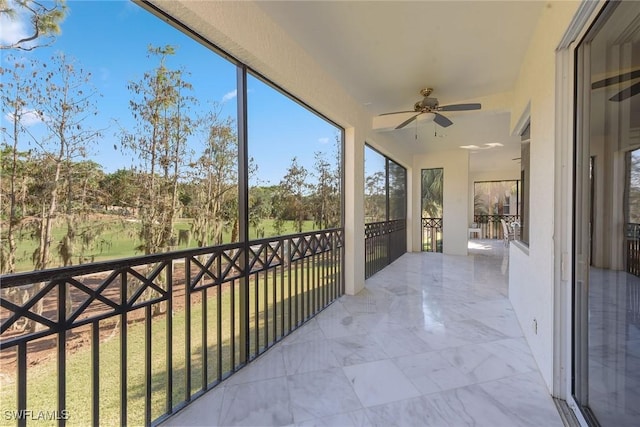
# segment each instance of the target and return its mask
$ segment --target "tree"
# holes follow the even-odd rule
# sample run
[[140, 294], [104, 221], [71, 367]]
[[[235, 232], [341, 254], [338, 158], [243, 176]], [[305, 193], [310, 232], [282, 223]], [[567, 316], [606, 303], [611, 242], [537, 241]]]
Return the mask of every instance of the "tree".
[[280, 202], [282, 204], [279, 208], [279, 219], [284, 220], [293, 219], [297, 232], [302, 232], [304, 221], [309, 210], [306, 201], [309, 191], [313, 187], [307, 182], [309, 174], [306, 168], [298, 164], [296, 157], [293, 157], [286, 174], [282, 179], [279, 186], [280, 192]]
[[[238, 143], [232, 119], [221, 120], [216, 112], [212, 110], [203, 122], [206, 123], [207, 135], [205, 139], [205, 146], [201, 156], [193, 163], [194, 177], [197, 184], [193, 189], [194, 191], [192, 203], [195, 210], [193, 214], [192, 233], [199, 247], [206, 246], [210, 244], [222, 244], [224, 228], [230, 226], [237, 230], [237, 153]], [[238, 240], [232, 236], [232, 241]]]
[[[37, 112], [31, 109], [37, 99], [37, 92], [36, 79], [30, 70], [36, 69], [35, 63], [30, 63], [29, 67], [22, 61], [10, 56], [6, 60], [7, 67], [0, 67], [0, 76], [2, 80], [0, 87], [0, 103], [6, 119], [10, 122], [9, 128], [1, 128], [10, 143], [3, 145], [2, 154], [2, 174], [3, 178], [2, 195], [2, 217], [7, 221], [7, 226], [3, 227], [4, 234], [0, 251], [0, 272], [15, 272], [17, 246], [16, 241], [17, 230], [21, 227], [26, 214], [24, 206], [26, 202], [25, 185], [28, 175], [25, 169], [25, 161], [30, 153], [18, 149], [23, 137], [30, 138], [30, 134], [27, 128], [29, 122], [40, 120]], [[3, 184], [8, 180], [8, 187]]]
[[388, 161], [388, 219], [393, 220], [406, 218], [406, 171], [403, 167], [392, 161]]
[[41, 75], [43, 89], [40, 93], [40, 99], [38, 103], [38, 111], [49, 134], [37, 143], [41, 160], [48, 160], [53, 164], [43, 183], [45, 184], [41, 196], [41, 218], [38, 224], [39, 245], [34, 254], [35, 269], [45, 269], [51, 261], [52, 231], [54, 220], [61, 205], [67, 227], [66, 234], [58, 248], [65, 265], [69, 264], [73, 251], [74, 241], [77, 235], [77, 214], [74, 210], [74, 199], [78, 196], [73, 192], [74, 180], [74, 168], [76, 160], [87, 158], [90, 145], [96, 142], [101, 132], [91, 127], [88, 118], [97, 115], [95, 97], [100, 96], [90, 83], [91, 75], [73, 62], [61, 52], [51, 58], [52, 67], [42, 66], [47, 68]]
[[130, 110], [137, 123], [133, 132], [124, 132], [123, 137], [123, 145], [133, 151], [140, 160], [141, 171], [139, 175], [140, 203], [139, 216], [141, 223], [140, 236], [141, 244], [138, 249], [147, 254], [167, 251], [176, 241], [173, 225], [179, 208], [179, 183], [187, 157], [186, 144], [188, 137], [194, 132], [196, 121], [190, 114], [190, 109], [196, 103], [195, 99], [187, 94], [192, 89], [192, 85], [183, 79], [185, 71], [168, 69], [166, 63], [169, 57], [175, 54], [175, 47], [169, 45], [162, 47], [148, 46], [148, 56], [158, 58], [158, 66], [145, 74], [140, 81], [129, 83], [128, 88], [135, 97], [130, 102]]
[[[9, 222], [16, 226], [26, 214], [27, 205], [31, 204], [34, 216], [30, 224], [38, 244], [31, 258], [35, 269], [46, 269], [52, 260], [53, 224], [60, 212], [60, 206], [67, 224], [67, 233], [57, 247], [65, 265], [70, 262], [77, 230], [74, 208], [75, 189], [74, 184], [75, 160], [86, 156], [88, 146], [100, 134], [86, 124], [87, 117], [96, 114], [93, 99], [96, 94], [89, 85], [90, 75], [66, 58], [64, 54], [57, 54], [46, 64], [31, 62], [28, 67], [15, 65], [11, 72], [3, 71], [2, 97], [2, 104], [9, 109], [12, 120], [12, 144], [9, 149], [12, 159], [8, 168], [10, 175], [9, 193], [10, 197]], [[21, 159], [18, 149], [19, 139], [24, 135], [28, 135], [28, 141], [33, 147], [33, 154]], [[37, 135], [27, 130], [25, 123], [27, 118], [39, 122], [47, 131], [42, 135]], [[27, 300], [41, 290], [44, 284], [40, 283], [21, 290], [23, 300]], [[15, 246], [10, 241], [6, 269], [15, 269]], [[18, 214], [18, 180], [22, 180], [22, 207]], [[33, 331], [36, 323], [30, 320], [25, 323], [26, 331]], [[41, 312], [43, 308], [42, 298], [34, 307], [35, 312]], [[28, 173], [33, 179], [28, 183], [20, 176]], [[13, 240], [13, 227], [10, 233], [9, 241]], [[28, 191], [23, 190], [28, 185]]]
[[100, 196], [99, 185], [104, 175], [101, 165], [93, 161], [85, 161], [69, 164], [66, 183], [67, 197], [66, 215], [67, 221], [67, 233], [58, 246], [58, 252], [64, 265], [71, 265], [76, 258], [79, 264], [88, 260], [93, 261], [95, 256], [99, 249], [97, 245], [105, 242], [99, 237], [109, 226], [104, 220], [97, 223], [92, 220], [93, 207], [99, 200]]
[[[325, 228], [335, 227], [340, 225], [341, 213], [340, 193], [341, 187], [340, 151], [336, 149], [334, 156], [335, 166], [333, 167], [326, 157], [326, 153], [322, 152], [316, 152], [314, 165], [317, 182], [315, 189], [313, 206], [314, 212], [315, 224], [321, 228]], [[339, 139], [336, 137], [336, 147], [339, 148]]]
[[434, 218], [438, 218], [442, 217], [443, 189], [443, 168], [435, 168], [433, 169], [426, 169], [422, 171], [422, 181], [421, 185], [422, 197], [422, 215]]
[[67, 8], [64, 0], [53, 0], [48, 7], [44, 2], [31, 0], [0, 0], [0, 16], [5, 26], [10, 21], [14, 23], [26, 22], [26, 28], [12, 31], [15, 39], [4, 43], [0, 43], [0, 50], [15, 49], [20, 50], [29, 51], [42, 46], [50, 46], [55, 40], [55, 36], [60, 33], [60, 23], [64, 20]]
[[130, 213], [135, 211], [135, 207], [138, 207], [140, 193], [137, 188], [139, 178], [133, 170], [121, 168], [110, 174], [105, 175], [101, 180], [99, 184], [100, 190], [100, 203], [107, 211], [112, 207], [116, 207], [120, 208], [119, 213]]
[[272, 217], [273, 211], [273, 198], [277, 191], [277, 186], [252, 186], [249, 193], [249, 224], [255, 231], [257, 238], [271, 237], [269, 236], [265, 236], [265, 229], [262, 221], [267, 218]]
[[365, 178], [365, 216], [367, 222], [374, 222], [387, 220], [386, 219], [385, 171], [378, 171]]

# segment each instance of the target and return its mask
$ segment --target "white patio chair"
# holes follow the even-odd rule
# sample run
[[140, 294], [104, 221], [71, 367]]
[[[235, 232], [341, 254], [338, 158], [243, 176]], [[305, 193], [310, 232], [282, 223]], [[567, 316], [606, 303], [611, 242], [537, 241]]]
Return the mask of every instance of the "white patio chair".
[[503, 228], [504, 245], [507, 246], [510, 244], [510, 241], [514, 240], [514, 232], [512, 228], [508, 225], [504, 219], [501, 219], [502, 228]]

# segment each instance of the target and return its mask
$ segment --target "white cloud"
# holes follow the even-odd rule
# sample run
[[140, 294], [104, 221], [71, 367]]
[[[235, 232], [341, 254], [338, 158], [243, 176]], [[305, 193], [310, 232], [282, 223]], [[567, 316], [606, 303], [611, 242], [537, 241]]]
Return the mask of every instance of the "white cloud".
[[326, 137], [321, 137], [323, 138], [319, 138], [318, 141], [321, 144], [328, 144], [330, 142], [330, 138]]
[[[33, 126], [39, 124], [43, 122], [44, 117], [34, 110], [32, 109], [24, 109], [19, 115], [21, 124], [26, 127]], [[5, 116], [5, 120], [9, 122], [13, 121], [14, 117], [13, 113], [7, 113]]]
[[[15, 43], [20, 40], [30, 36], [29, 19], [27, 15], [20, 12], [19, 7], [15, 16], [11, 17], [7, 16], [7, 14], [0, 14], [0, 43], [4, 45], [9, 45]], [[13, 6], [14, 2], [10, 1], [8, 6]]]
[[222, 102], [225, 103], [237, 97], [237, 90], [233, 90], [233, 91], [226, 93], [222, 98]]

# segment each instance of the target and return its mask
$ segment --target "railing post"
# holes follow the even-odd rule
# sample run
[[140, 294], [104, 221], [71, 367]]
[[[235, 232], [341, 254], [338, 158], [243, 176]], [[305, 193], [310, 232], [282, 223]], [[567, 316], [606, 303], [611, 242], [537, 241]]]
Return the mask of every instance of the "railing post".
[[[241, 257], [239, 261], [243, 273], [240, 279], [239, 324], [240, 329], [239, 334], [240, 358], [239, 363], [244, 364], [248, 361], [250, 350], [249, 297], [249, 228], [249, 201], [248, 197], [249, 189], [249, 183], [248, 128], [246, 119], [247, 115], [247, 65], [237, 65], [237, 105], [238, 137], [238, 205], [239, 239], [243, 244]], [[255, 347], [258, 349], [258, 342]]]
[[[58, 285], [58, 322], [60, 326], [60, 330], [58, 332], [58, 338], [57, 349], [58, 353], [57, 357], [58, 379], [58, 410], [61, 415], [66, 409], [66, 334], [67, 330], [66, 325], [66, 296], [67, 284], [65, 280]], [[59, 418], [59, 427], [64, 426], [66, 422], [65, 415]]]

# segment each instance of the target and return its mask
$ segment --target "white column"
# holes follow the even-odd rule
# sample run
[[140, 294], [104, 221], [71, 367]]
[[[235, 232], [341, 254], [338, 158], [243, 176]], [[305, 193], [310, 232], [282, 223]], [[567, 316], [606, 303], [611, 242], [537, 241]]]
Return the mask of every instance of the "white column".
[[354, 128], [345, 129], [345, 148], [344, 171], [345, 204], [344, 208], [345, 214], [345, 292], [349, 295], [354, 295], [364, 288], [364, 267], [365, 263], [364, 250], [364, 140]]
[[415, 196], [413, 192], [413, 168], [408, 166], [407, 165], [406, 178], [407, 176], [406, 185], [406, 189], [407, 205], [406, 209], [407, 243], [407, 252], [412, 252], [414, 244], [415, 238], [419, 239], [416, 245], [420, 246], [420, 239], [419, 237], [421, 232], [420, 219], [418, 221], [418, 226], [416, 229], [414, 222], [414, 217], [413, 200]]

